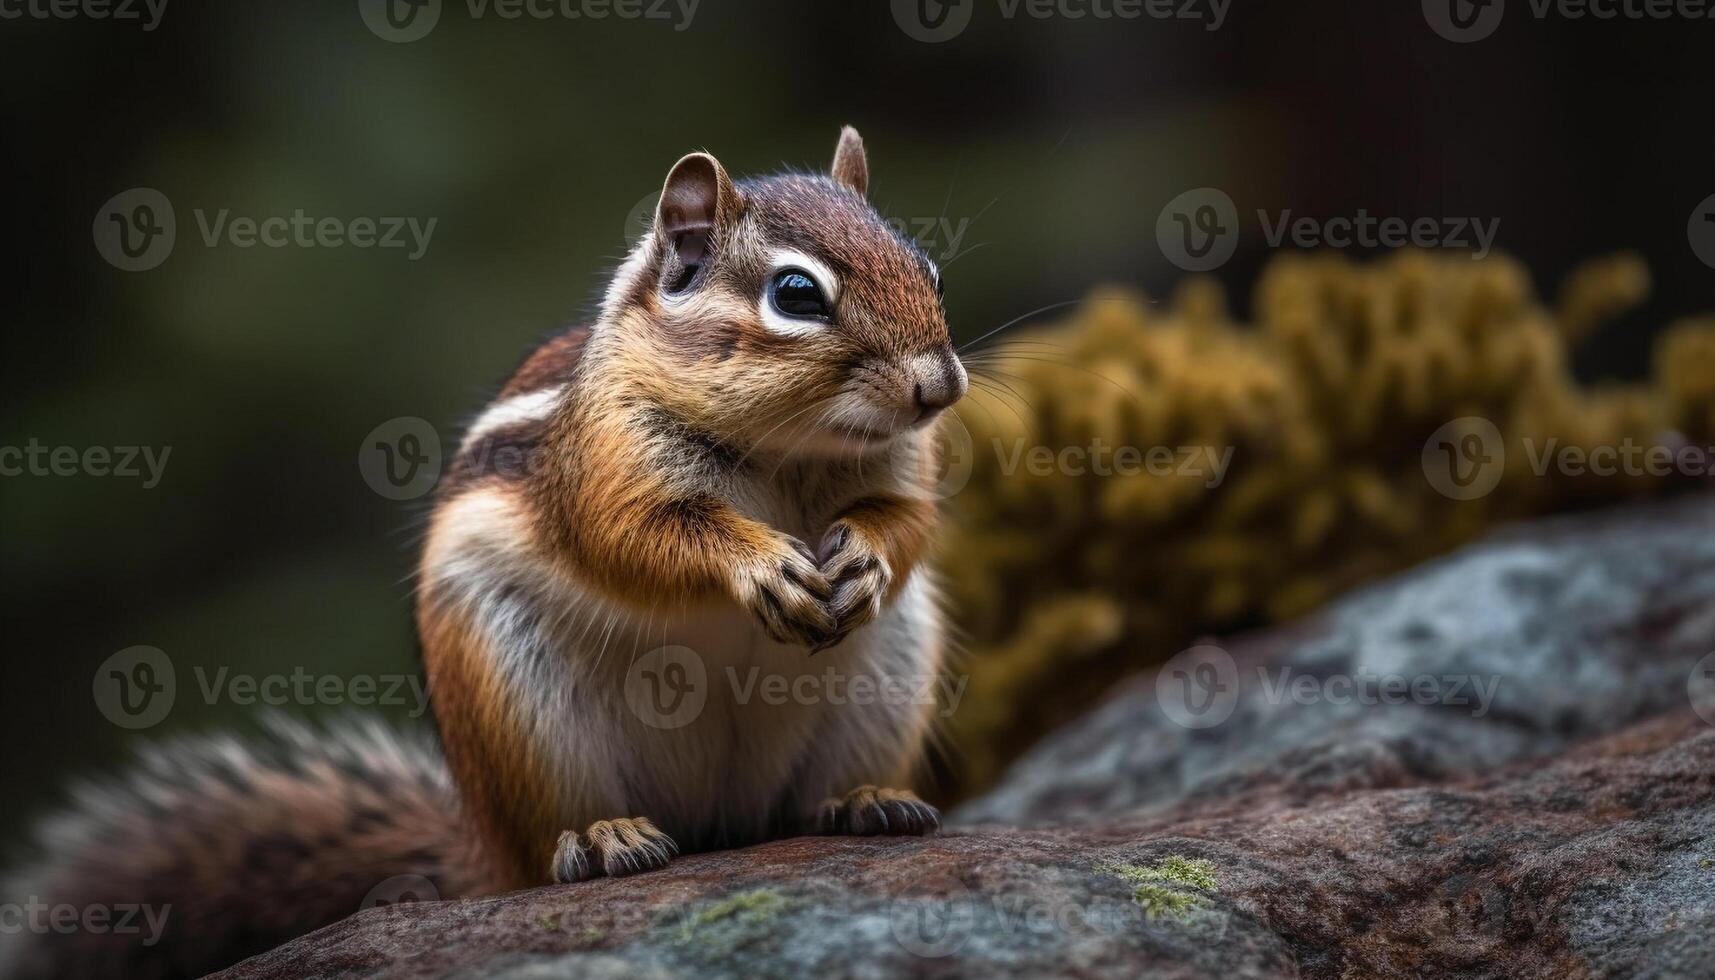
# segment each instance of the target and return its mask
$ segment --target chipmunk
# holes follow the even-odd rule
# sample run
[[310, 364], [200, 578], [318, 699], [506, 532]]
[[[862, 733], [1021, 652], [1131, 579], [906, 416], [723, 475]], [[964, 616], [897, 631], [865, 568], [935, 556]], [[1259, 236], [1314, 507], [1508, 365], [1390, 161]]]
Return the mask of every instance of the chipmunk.
[[[684, 156], [668, 173], [652, 225], [613, 275], [593, 323], [556, 335], [528, 357], [469, 429], [439, 486], [419, 569], [416, 618], [442, 752], [368, 724], [317, 732], [275, 719], [269, 743], [184, 742], [152, 754], [128, 783], [83, 791], [81, 811], [47, 824], [40, 867], [13, 890], [47, 903], [168, 902], [173, 911], [155, 947], [114, 936], [46, 936], [14, 969], [155, 976], [201, 974], [357, 911], [369, 890], [394, 875], [421, 875], [441, 898], [653, 870], [682, 852], [737, 846], [800, 833], [925, 834], [938, 829], [938, 812], [903, 787], [926, 747], [932, 706], [890, 699], [746, 698], [735, 678], [754, 668], [795, 682], [833, 667], [848, 677], [921, 678], [941, 669], [945, 631], [925, 557], [936, 525], [934, 423], [968, 388], [944, 318], [939, 270], [867, 203], [868, 163], [860, 136], [843, 129], [829, 174], [790, 173], [736, 181], [707, 152]], [[702, 672], [700, 710], [666, 720], [637, 705], [638, 684], [685, 693], [684, 668]]]

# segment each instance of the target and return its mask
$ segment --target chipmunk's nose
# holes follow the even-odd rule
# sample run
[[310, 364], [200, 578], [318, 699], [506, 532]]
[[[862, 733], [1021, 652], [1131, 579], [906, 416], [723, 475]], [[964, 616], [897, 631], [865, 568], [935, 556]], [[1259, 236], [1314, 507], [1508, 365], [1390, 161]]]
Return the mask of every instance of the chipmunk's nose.
[[915, 380], [914, 400], [918, 410], [918, 421], [922, 421], [953, 404], [963, 397], [968, 388], [968, 377], [955, 352], [949, 347], [938, 351], [916, 355], [912, 362], [912, 370]]

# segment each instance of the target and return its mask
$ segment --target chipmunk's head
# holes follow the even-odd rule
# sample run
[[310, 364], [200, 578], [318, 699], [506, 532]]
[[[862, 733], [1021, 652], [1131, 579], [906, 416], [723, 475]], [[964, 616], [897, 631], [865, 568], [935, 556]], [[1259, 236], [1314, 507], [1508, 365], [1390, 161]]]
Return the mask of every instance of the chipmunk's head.
[[967, 376], [954, 350], [942, 308], [940, 270], [911, 242], [880, 217], [867, 201], [868, 164], [858, 132], [845, 128], [829, 175], [788, 174], [733, 182], [715, 158], [703, 152], [685, 156], [666, 178], [652, 231], [627, 262], [609, 298], [609, 313], [632, 323], [628, 340], [657, 373], [653, 394], [687, 419], [726, 440], [790, 451], [837, 453], [866, 450], [925, 427], [967, 391]]

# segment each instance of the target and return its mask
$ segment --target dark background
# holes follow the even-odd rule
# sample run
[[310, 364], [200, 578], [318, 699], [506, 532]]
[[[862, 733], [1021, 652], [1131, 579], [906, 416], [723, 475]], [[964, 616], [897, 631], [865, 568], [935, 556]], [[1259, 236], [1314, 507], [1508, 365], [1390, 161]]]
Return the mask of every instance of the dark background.
[[[1585, 378], [1641, 376], [1654, 330], [1715, 300], [1715, 277], [1686, 243], [1691, 210], [1715, 189], [1710, 101], [1715, 22], [1536, 19], [1516, 0], [1494, 37], [1460, 46], [1435, 35], [1416, 0], [1295, 3], [1235, 0], [1220, 31], [1179, 20], [1004, 19], [995, 0], [977, 0], [970, 29], [946, 44], [918, 43], [899, 28], [886, 3], [702, 0], [687, 31], [658, 20], [472, 19], [462, 0], [447, 0], [434, 32], [410, 44], [385, 43], [363, 26], [355, 0], [303, 3], [171, 0], [158, 27], [94, 20], [0, 19], [6, 211], [2, 444], [173, 447], [159, 487], [117, 477], [0, 476], [0, 606], [6, 646], [0, 700], [0, 765], [11, 822], [40, 811], [68, 774], [121, 764], [124, 748], [166, 733], [255, 724], [257, 710], [202, 701], [191, 668], [354, 674], [415, 670], [408, 583], [422, 506], [383, 499], [360, 476], [357, 453], [366, 433], [395, 416], [427, 418], [448, 442], [536, 337], [581, 312], [624, 247], [627, 215], [683, 152], [707, 147], [734, 173], [826, 165], [840, 123], [855, 123], [869, 142], [873, 198], [891, 216], [970, 219], [960, 257], [945, 263], [949, 313], [961, 338], [1109, 282], [1163, 294], [1182, 278], [1155, 245], [1156, 215], [1180, 191], [1214, 185], [1232, 195], [1246, 224], [1237, 257], [1216, 273], [1243, 317], [1250, 285], [1268, 256], [1254, 213], [1500, 218], [1498, 247], [1524, 261], [1545, 297], [1577, 262], [1621, 249], [1640, 252], [1656, 277], [1652, 298], [1593, 338], [1577, 364]], [[395, 249], [204, 247], [195, 208], [256, 217], [409, 215], [439, 220], [420, 262]], [[111, 653], [139, 643], [164, 648], [178, 667], [179, 697], [167, 721], [142, 734], [109, 725], [91, 699], [92, 672]], [[158, 269], [125, 273], [105, 263], [92, 243], [92, 220], [109, 197], [138, 185], [160, 189], [177, 208], [178, 246]]]

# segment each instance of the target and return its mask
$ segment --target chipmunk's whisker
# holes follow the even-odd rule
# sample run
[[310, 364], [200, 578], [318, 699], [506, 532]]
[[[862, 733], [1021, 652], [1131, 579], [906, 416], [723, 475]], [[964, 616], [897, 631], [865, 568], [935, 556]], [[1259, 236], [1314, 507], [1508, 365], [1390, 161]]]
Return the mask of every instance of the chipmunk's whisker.
[[[1024, 321], [1047, 312], [1081, 304], [1088, 305], [1106, 302], [1117, 302], [1133, 306], [1140, 301], [1131, 297], [1088, 297], [1080, 299], [1076, 299], [1049, 304], [1016, 317], [957, 348], [956, 352], [961, 354], [980, 343]], [[1150, 304], [1154, 305], [1155, 300], [1146, 300]]]
[[[983, 385], [979, 390], [991, 396], [1001, 404], [1017, 418], [1021, 426], [1029, 429], [1030, 423], [1023, 414], [1008, 401], [997, 390]], [[996, 418], [994, 412], [979, 399], [971, 398], [969, 402], [982, 408], [990, 416], [991, 420]]]
[[835, 392], [813, 400], [772, 427], [760, 437], [752, 441], [750, 446], [740, 458], [734, 466], [742, 465], [767, 438], [783, 426], [820, 405], [838, 396], [839, 392]]

